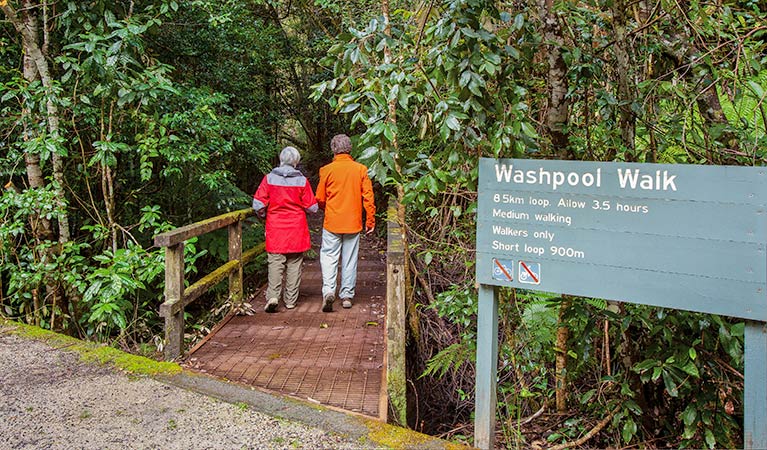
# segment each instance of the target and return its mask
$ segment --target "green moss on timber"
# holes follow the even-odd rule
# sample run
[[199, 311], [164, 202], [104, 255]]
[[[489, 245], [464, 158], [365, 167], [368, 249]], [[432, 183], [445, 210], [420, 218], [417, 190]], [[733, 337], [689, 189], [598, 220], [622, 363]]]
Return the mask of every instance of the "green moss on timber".
[[174, 375], [183, 371], [177, 363], [160, 362], [147, 358], [126, 353], [111, 347], [86, 342], [67, 336], [32, 326], [4, 320], [0, 324], [12, 328], [11, 332], [17, 335], [41, 341], [53, 347], [78, 353], [83, 362], [96, 362], [102, 364], [111, 364], [118, 369], [135, 375]]
[[388, 376], [387, 385], [390, 404], [395, 416], [393, 419], [401, 426], [407, 426], [407, 416], [406, 379], [403, 371], [393, 368], [391, 364], [388, 369], [387, 378]]
[[372, 441], [374, 444], [381, 445], [387, 448], [396, 449], [429, 448], [442, 448], [448, 450], [464, 450], [471, 448], [464, 445], [443, 441], [437, 438], [419, 433], [409, 429], [395, 426], [374, 420], [373, 419], [360, 419], [369, 430], [368, 435], [359, 439], [362, 441]]
[[362, 419], [369, 430], [368, 438], [375, 443], [386, 446], [388, 448], [399, 449], [413, 447], [428, 442], [434, 438], [430, 437], [405, 428], [388, 425], [388, 424], [370, 419]]

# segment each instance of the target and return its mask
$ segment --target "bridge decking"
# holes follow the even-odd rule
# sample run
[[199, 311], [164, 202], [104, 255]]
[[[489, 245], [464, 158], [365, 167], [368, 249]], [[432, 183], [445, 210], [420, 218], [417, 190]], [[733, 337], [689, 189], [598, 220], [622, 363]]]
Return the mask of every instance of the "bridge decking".
[[[363, 237], [361, 241], [357, 284], [354, 304], [351, 309], [343, 309], [337, 299], [332, 313], [321, 313], [321, 274], [318, 256], [311, 259], [305, 258], [298, 307], [287, 311], [281, 302], [277, 312], [269, 314], [262, 311], [265, 301], [262, 288], [252, 300], [256, 314], [251, 316], [229, 316], [191, 351], [184, 364], [191, 369], [234, 381], [373, 417], [382, 417], [381, 390], [383, 386], [385, 345], [384, 341], [386, 296], [384, 255], [376, 249], [376, 241]], [[311, 230], [313, 247], [318, 253], [319, 232], [316, 218]]]

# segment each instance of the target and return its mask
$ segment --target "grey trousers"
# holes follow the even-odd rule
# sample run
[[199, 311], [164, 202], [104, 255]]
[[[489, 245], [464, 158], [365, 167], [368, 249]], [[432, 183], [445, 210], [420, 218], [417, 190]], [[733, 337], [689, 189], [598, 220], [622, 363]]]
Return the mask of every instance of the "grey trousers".
[[338, 234], [323, 229], [320, 259], [323, 282], [322, 292], [323, 296], [329, 293], [335, 294], [338, 273], [339, 259], [341, 266], [341, 284], [338, 294], [339, 299], [352, 299], [355, 294], [357, 271], [357, 265], [360, 237], [360, 233]]
[[278, 300], [282, 297], [283, 283], [283, 275], [285, 280], [284, 285], [284, 304], [287, 306], [295, 306], [299, 293], [299, 289], [302, 269], [303, 253], [292, 253], [286, 254], [268, 253], [268, 286], [266, 292], [266, 297], [267, 301], [274, 298]]

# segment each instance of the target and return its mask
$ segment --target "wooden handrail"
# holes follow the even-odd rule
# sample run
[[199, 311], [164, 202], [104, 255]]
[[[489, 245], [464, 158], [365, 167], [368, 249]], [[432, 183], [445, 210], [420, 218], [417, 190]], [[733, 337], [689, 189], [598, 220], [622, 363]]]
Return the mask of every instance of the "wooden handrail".
[[227, 213], [175, 229], [155, 236], [154, 241], [155, 245], [159, 247], [168, 247], [185, 241], [191, 238], [199, 236], [224, 227], [233, 223], [241, 221], [255, 214], [253, 210], [249, 208]]
[[[165, 301], [160, 307], [160, 314], [165, 320], [165, 345], [164, 352], [166, 360], [174, 360], [183, 353], [184, 319], [184, 308], [227, 277], [229, 278], [229, 296], [232, 304], [242, 303], [243, 266], [265, 251], [263, 243], [243, 253], [242, 248], [242, 221], [256, 213], [250, 208], [224, 214], [172, 230], [155, 236], [154, 242], [157, 247], [166, 247], [165, 276]], [[223, 228], [228, 227], [228, 261], [190, 286], [185, 288], [184, 275], [184, 245], [186, 240]]]

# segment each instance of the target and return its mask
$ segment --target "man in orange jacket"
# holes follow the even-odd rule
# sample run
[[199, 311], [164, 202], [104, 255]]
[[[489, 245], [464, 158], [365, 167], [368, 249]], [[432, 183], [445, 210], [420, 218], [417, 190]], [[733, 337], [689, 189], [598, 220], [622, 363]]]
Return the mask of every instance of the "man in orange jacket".
[[339, 256], [341, 261], [341, 284], [338, 294], [344, 308], [351, 308], [355, 291], [360, 233], [363, 229], [363, 207], [365, 212], [365, 232], [370, 235], [375, 229], [375, 206], [371, 180], [364, 165], [354, 161], [350, 155], [351, 141], [347, 135], [340, 134], [333, 137], [331, 141], [331, 149], [335, 155], [333, 161], [320, 169], [320, 178], [316, 193], [317, 204], [325, 211], [320, 258], [323, 281], [322, 291], [323, 297], [322, 312], [331, 312], [336, 296], [336, 281], [338, 270]]

